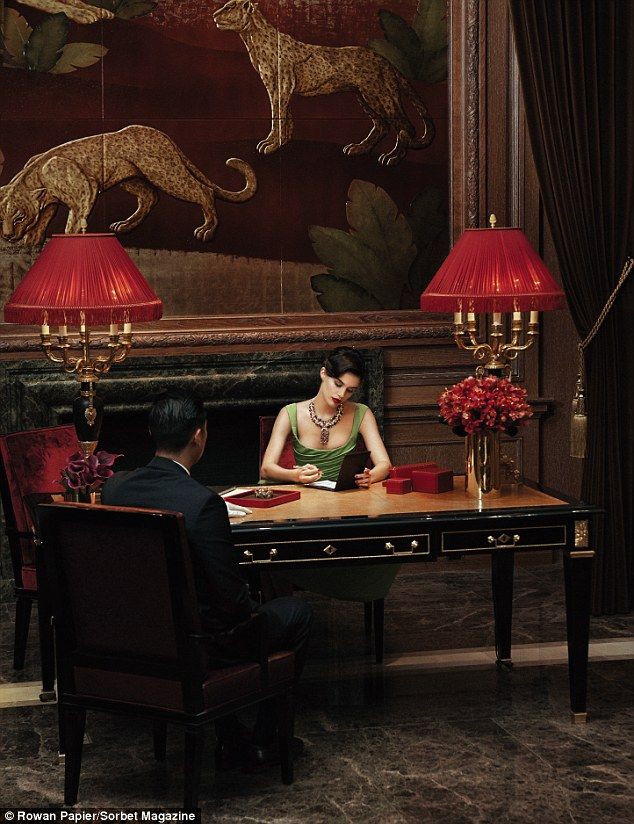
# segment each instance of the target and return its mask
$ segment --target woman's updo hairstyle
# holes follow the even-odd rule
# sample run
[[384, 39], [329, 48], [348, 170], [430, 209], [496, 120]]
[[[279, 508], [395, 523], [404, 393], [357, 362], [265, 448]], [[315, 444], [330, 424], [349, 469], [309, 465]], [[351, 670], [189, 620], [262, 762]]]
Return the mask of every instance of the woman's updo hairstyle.
[[355, 375], [363, 382], [365, 375], [365, 365], [362, 357], [357, 350], [351, 348], [341, 347], [328, 354], [324, 361], [323, 365], [328, 375], [333, 378], [337, 378], [346, 373], [350, 373]]

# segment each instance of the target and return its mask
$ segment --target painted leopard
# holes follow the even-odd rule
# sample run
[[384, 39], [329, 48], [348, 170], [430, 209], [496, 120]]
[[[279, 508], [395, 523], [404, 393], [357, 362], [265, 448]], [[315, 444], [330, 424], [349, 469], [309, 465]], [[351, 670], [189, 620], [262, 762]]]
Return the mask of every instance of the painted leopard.
[[52, 14], [63, 13], [70, 19], [79, 24], [90, 24], [96, 22], [101, 19], [112, 19], [114, 16], [113, 12], [105, 8], [101, 8], [79, 0], [17, 0], [22, 4]]
[[244, 202], [254, 195], [257, 183], [254, 171], [246, 162], [236, 158], [227, 159], [226, 165], [240, 172], [245, 177], [245, 187], [239, 191], [228, 191], [209, 181], [166, 134], [148, 126], [132, 125], [115, 132], [100, 134], [73, 140], [32, 157], [10, 182], [0, 188], [0, 218], [2, 222], [2, 237], [11, 242], [21, 241], [25, 245], [38, 245], [44, 238], [46, 229], [61, 203], [69, 209], [65, 232], [78, 233], [90, 214], [99, 193], [118, 185], [137, 198], [137, 208], [130, 216], [111, 225], [111, 230], [119, 233], [131, 231], [142, 222], [158, 200], [160, 190], [180, 200], [200, 204], [205, 221], [193, 233], [199, 241], [210, 241], [218, 223], [215, 206], [215, 197], [231, 202]]
[[[362, 142], [348, 144], [343, 150], [348, 156], [368, 153], [393, 128], [398, 136], [392, 149], [380, 155], [379, 162], [388, 166], [396, 164], [406, 156], [408, 150], [427, 147], [435, 136], [434, 123], [425, 105], [409, 83], [388, 60], [368, 48], [355, 46], [331, 47], [303, 43], [279, 31], [267, 21], [252, 0], [230, 0], [213, 15], [218, 29], [238, 32], [246, 47], [252, 64], [258, 73], [269, 95], [272, 121], [270, 133], [258, 145], [258, 152], [272, 154], [291, 139], [293, 127], [289, 106], [292, 95], [313, 96], [343, 91], [355, 91], [363, 108], [372, 120], [372, 129]], [[409, 97], [423, 120], [425, 133], [419, 138], [403, 107], [403, 96]]]

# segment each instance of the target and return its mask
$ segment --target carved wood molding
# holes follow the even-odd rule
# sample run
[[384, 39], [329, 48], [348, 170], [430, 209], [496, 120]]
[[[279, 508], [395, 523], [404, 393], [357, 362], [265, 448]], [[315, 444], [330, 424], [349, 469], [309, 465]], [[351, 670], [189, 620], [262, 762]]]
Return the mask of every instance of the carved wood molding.
[[[140, 326], [134, 330], [133, 349], [153, 351], [158, 349], [191, 350], [203, 348], [231, 349], [240, 346], [262, 349], [280, 345], [323, 348], [342, 343], [378, 345], [384, 342], [451, 338], [452, 328], [447, 320], [431, 321], [419, 312], [379, 312], [371, 313], [314, 314], [275, 316], [220, 316], [212, 318], [168, 318], [157, 324]], [[21, 354], [36, 354], [41, 352], [40, 336], [35, 327], [19, 327], [0, 323], [0, 359]], [[97, 331], [91, 338], [94, 347], [105, 346], [108, 340], [104, 332]]]
[[481, 178], [480, 172], [481, 86], [480, 50], [481, 46], [480, 0], [450, 0], [449, 7], [450, 31], [450, 72], [449, 95], [451, 124], [450, 139], [451, 238], [455, 242], [465, 228], [479, 226]]

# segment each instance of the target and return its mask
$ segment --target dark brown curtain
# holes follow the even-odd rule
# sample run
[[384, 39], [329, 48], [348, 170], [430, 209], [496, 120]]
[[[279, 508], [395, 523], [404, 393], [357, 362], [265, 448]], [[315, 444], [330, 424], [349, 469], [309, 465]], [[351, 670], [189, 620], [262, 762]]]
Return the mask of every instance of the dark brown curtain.
[[[545, 209], [553, 234], [564, 286], [572, 316], [581, 340], [588, 334], [617, 281], [626, 257], [634, 253], [632, 216], [634, 181], [634, 3], [629, 0], [509, 0], [529, 129]], [[593, 607], [595, 613], [626, 612], [632, 608], [633, 573], [634, 355], [634, 282], [628, 282], [596, 338], [586, 351], [588, 418], [588, 438], [582, 486], [583, 499], [602, 506], [606, 513], [597, 538], [598, 559], [595, 565]], [[561, 369], [575, 369], [575, 364], [561, 363]]]

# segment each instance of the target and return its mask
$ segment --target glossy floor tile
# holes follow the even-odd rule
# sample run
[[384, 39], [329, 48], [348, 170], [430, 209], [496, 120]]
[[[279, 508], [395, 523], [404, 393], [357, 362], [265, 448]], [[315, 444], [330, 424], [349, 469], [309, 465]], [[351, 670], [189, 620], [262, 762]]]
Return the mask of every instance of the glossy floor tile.
[[[514, 622], [515, 668], [511, 673], [497, 673], [493, 663], [489, 570], [457, 562], [402, 570], [386, 603], [386, 663], [378, 668], [363, 632], [363, 607], [305, 594], [317, 610], [311, 653], [297, 701], [296, 733], [306, 741], [306, 755], [297, 760], [295, 784], [283, 787], [276, 766], [258, 773], [228, 772], [213, 774], [211, 739], [205, 758], [201, 803], [203, 822], [389, 822], [426, 822], [454, 824], [477, 822], [574, 822], [588, 824], [630, 821], [634, 798], [634, 650], [633, 616], [592, 618], [588, 695], [589, 720], [586, 726], [572, 726], [569, 718], [562, 575], [558, 562], [516, 569]], [[163, 766], [153, 761], [151, 730], [145, 723], [92, 714], [88, 720], [80, 789], [80, 806], [118, 808], [179, 807], [182, 788], [183, 738], [176, 729], [168, 736], [168, 758]], [[53, 806], [62, 803], [63, 767], [57, 757], [56, 706], [40, 704], [0, 708], [3, 737], [0, 752], [3, 803], [18, 806]], [[37, 630], [33, 629], [25, 670], [17, 675], [11, 668], [11, 608], [2, 607], [1, 692], [18, 689], [31, 702], [38, 690]]]

